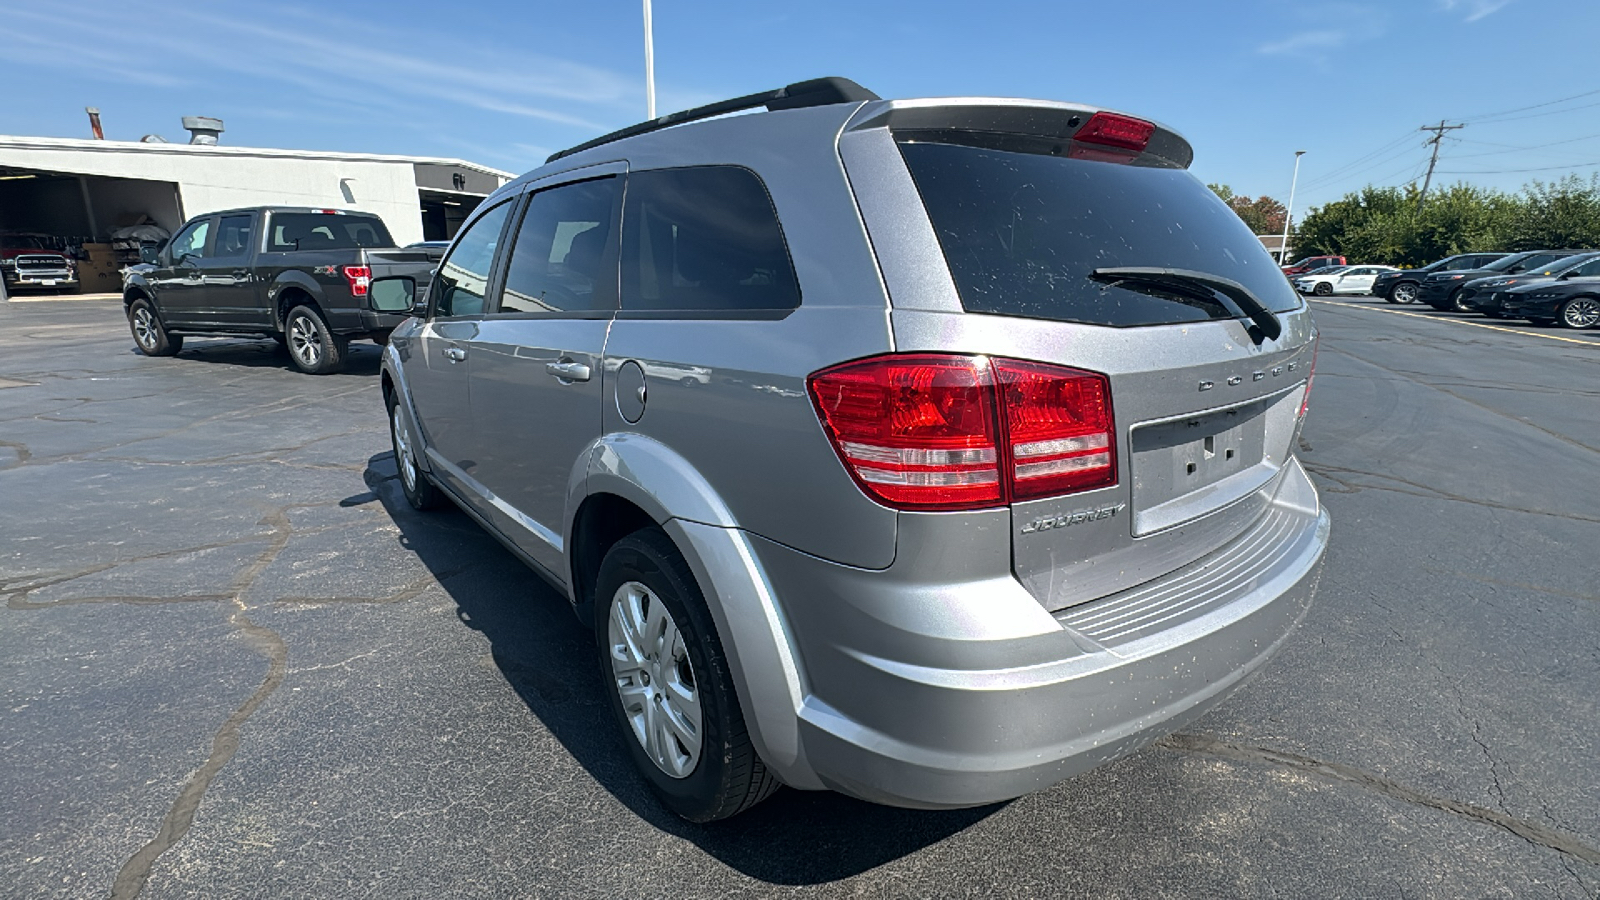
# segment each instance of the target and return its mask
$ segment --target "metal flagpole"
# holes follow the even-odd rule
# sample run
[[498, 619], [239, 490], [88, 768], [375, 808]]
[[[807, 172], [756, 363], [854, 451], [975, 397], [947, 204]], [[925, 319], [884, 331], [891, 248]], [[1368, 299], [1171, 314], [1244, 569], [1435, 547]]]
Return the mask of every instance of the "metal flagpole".
[[653, 36], [651, 0], [643, 0], [643, 16], [645, 47], [646, 92], [647, 114], [647, 120], [652, 120], [656, 118], [656, 108], [653, 63]]

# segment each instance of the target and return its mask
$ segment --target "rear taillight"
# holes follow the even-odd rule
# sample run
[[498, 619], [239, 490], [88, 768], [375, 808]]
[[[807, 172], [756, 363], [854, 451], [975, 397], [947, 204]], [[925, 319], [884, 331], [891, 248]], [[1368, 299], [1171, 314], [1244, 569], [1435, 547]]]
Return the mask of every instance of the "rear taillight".
[[1019, 500], [1070, 493], [1116, 483], [1109, 384], [1104, 375], [1042, 364], [999, 359], [992, 361], [1000, 391], [1011, 460], [1011, 498]]
[[807, 383], [826, 432], [847, 468], [867, 495], [893, 508], [913, 510], [955, 510], [989, 508], [1017, 500], [1077, 492], [1116, 483], [1115, 453], [1108, 383], [1104, 376], [1068, 368], [978, 356], [935, 354], [886, 355], [840, 365], [813, 374]]
[[347, 281], [352, 295], [358, 297], [367, 296], [371, 281], [371, 269], [367, 266], [345, 266], [342, 270]]
[[1320, 343], [1320, 339], [1313, 341], [1313, 352], [1310, 367], [1307, 373], [1306, 383], [1302, 405], [1299, 411], [1298, 415], [1301, 419], [1306, 415], [1309, 405], [1309, 401], [1315, 370], [1318, 348]]

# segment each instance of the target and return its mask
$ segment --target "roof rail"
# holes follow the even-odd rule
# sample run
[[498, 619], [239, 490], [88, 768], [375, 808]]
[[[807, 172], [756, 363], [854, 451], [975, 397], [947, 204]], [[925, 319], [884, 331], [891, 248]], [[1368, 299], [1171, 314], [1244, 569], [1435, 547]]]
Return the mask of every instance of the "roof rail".
[[551, 155], [546, 159], [547, 163], [605, 144], [688, 122], [763, 107], [771, 111], [882, 99], [878, 95], [847, 78], [829, 77], [795, 83], [776, 90], [752, 94], [670, 114], [618, 130]]

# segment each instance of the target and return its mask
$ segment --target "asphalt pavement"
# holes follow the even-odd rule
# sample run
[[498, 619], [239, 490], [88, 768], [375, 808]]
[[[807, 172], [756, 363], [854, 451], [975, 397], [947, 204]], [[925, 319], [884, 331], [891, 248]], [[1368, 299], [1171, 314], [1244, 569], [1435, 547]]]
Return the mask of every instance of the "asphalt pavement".
[[1333, 516], [1333, 539], [1316, 606], [1283, 652], [1235, 697], [1181, 733], [1111, 765], [1013, 803], [939, 814], [878, 807], [830, 794], [785, 790], [746, 815], [712, 827], [684, 824], [659, 809], [632, 771], [603, 702], [593, 644], [562, 600], [461, 513], [414, 514], [397, 489], [377, 379], [378, 348], [356, 343], [349, 373], [319, 378], [294, 373], [270, 341], [193, 340], [176, 359], [139, 356], [116, 301], [0, 303], [0, 825], [0, 898], [824, 896], [1141, 897], [1597, 897], [1600, 887], [1600, 577], [1600, 334], [1511, 326], [1359, 298], [1313, 302], [1323, 339], [1301, 454]]

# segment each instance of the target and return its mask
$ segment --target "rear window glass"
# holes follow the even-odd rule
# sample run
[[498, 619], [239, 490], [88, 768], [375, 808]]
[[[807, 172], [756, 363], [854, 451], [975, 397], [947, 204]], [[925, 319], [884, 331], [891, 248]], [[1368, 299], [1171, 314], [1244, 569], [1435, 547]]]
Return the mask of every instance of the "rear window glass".
[[271, 215], [269, 251], [282, 252], [380, 247], [392, 247], [394, 244], [382, 220], [372, 216], [309, 213], [282, 213]]
[[704, 166], [638, 172], [630, 175], [626, 194], [622, 249], [622, 309], [705, 313], [792, 310], [800, 305], [800, 292], [777, 216], [764, 184], [748, 169], [732, 166]]
[[966, 311], [1123, 327], [1156, 325], [1239, 317], [1243, 312], [1212, 290], [1154, 292], [1123, 287], [1090, 277], [1094, 270], [1113, 267], [1158, 267], [1192, 270], [1237, 281], [1275, 313], [1299, 308], [1299, 297], [1257, 238], [1229, 207], [1186, 170], [1075, 159], [1053, 155], [1048, 145], [1011, 149], [1005, 136], [922, 134], [900, 137], [901, 150], [931, 219]]

